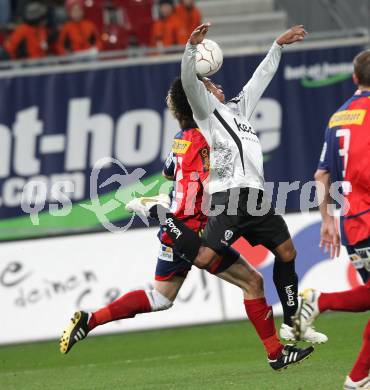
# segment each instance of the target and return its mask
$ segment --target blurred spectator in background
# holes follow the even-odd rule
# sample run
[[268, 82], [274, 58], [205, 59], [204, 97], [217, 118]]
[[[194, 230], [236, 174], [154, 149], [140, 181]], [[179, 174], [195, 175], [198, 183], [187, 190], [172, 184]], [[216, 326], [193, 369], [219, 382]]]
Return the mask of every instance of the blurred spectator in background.
[[11, 11], [10, 0], [0, 0], [0, 26], [4, 26], [5, 25], [10, 21]]
[[102, 38], [103, 50], [108, 51], [125, 49], [128, 45], [128, 24], [124, 9], [118, 6], [113, 2], [109, 2], [105, 7], [103, 13], [103, 21], [104, 21], [102, 34]]
[[10, 0], [0, 0], [0, 60], [6, 59], [5, 60], [9, 59], [9, 55], [5, 50], [3, 47], [3, 44], [6, 39], [7, 35], [7, 25], [10, 21], [11, 15], [11, 7]]
[[14, 59], [31, 58], [38, 58], [46, 56], [48, 47], [47, 38], [47, 32], [45, 24], [47, 9], [44, 4], [37, 2], [30, 2], [24, 7], [23, 18], [24, 22], [16, 27], [4, 44], [4, 48], [10, 57]]
[[102, 45], [98, 31], [94, 23], [84, 18], [84, 4], [83, 0], [67, 0], [65, 4], [69, 20], [62, 27], [59, 35], [57, 48], [58, 54], [62, 55], [90, 50], [93, 52], [101, 49]]
[[183, 24], [179, 19], [175, 12], [173, 1], [169, 0], [159, 0], [159, 19], [155, 21], [153, 28], [152, 39], [152, 45], [158, 47], [164, 47], [176, 45], [183, 45], [186, 43], [188, 36]]
[[67, 16], [65, 6], [65, 1], [63, 0], [47, 0], [46, 5], [47, 3], [48, 9], [48, 24], [52, 27], [59, 27], [67, 21]]
[[176, 14], [178, 18], [181, 22], [185, 28], [187, 37], [189, 37], [194, 30], [201, 24], [201, 14], [199, 10], [195, 5], [195, 0], [181, 0], [176, 9]]
[[58, 40], [59, 34], [61, 27], [67, 20], [67, 16], [65, 8], [65, 0], [47, 0], [48, 11], [47, 22], [48, 36], [49, 54], [54, 55], [58, 55]]

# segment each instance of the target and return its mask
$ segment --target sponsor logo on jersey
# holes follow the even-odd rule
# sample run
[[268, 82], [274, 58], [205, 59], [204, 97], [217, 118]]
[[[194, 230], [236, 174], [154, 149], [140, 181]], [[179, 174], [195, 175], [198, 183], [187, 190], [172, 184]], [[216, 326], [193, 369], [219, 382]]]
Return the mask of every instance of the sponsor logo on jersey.
[[173, 250], [172, 248], [165, 245], [162, 245], [160, 248], [158, 257], [159, 259], [164, 261], [168, 261], [172, 262], [173, 260]]
[[228, 241], [232, 238], [233, 234], [233, 231], [229, 230], [227, 230], [226, 229], [225, 234], [224, 236], [226, 241]]
[[204, 172], [208, 172], [210, 167], [209, 149], [206, 147], [201, 149], [200, 148], [199, 153], [202, 161], [203, 171]]
[[290, 306], [294, 306], [295, 304], [295, 302], [294, 293], [292, 289], [293, 285], [289, 285], [285, 287], [285, 291], [287, 295], [288, 300], [287, 301], [287, 305]]
[[172, 218], [167, 218], [165, 221], [167, 227], [170, 229], [171, 233], [175, 234], [177, 239], [182, 235], [182, 232], [176, 226]]
[[253, 130], [251, 126], [247, 126], [247, 125], [243, 123], [239, 123], [235, 117], [234, 120], [234, 121], [239, 131], [254, 134], [252, 135], [256, 135], [256, 134]]
[[366, 114], [366, 110], [362, 109], [357, 109], [355, 110], [345, 110], [335, 113], [331, 118], [329, 124], [329, 128], [337, 126], [350, 125], [362, 125], [363, 122]]
[[186, 140], [178, 139], [174, 139], [172, 146], [172, 152], [178, 154], [185, 154], [189, 148], [191, 144], [191, 142]]

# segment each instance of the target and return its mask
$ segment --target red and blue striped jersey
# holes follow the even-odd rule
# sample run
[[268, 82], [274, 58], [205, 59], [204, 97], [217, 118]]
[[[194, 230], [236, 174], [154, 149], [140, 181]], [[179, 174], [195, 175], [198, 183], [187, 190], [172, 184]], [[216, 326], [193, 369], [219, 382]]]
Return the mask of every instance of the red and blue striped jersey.
[[[166, 176], [174, 178], [174, 190], [172, 194], [171, 211], [176, 217], [184, 222], [188, 227], [197, 232], [204, 228], [207, 222], [207, 217], [202, 211], [202, 205], [205, 183], [208, 178], [209, 172], [209, 147], [204, 137], [197, 128], [191, 128], [180, 131], [174, 138], [171, 152], [166, 161], [163, 172]], [[172, 241], [166, 232], [160, 231], [160, 238], [161, 242], [166, 245], [171, 245]], [[205, 202], [203, 207], [208, 206]]]
[[341, 216], [341, 228], [343, 245], [354, 245], [359, 242], [370, 237], [370, 91], [357, 91], [331, 118], [325, 134], [325, 140], [318, 168], [330, 172], [332, 182], [340, 182], [345, 197], [349, 208], [347, 213]]

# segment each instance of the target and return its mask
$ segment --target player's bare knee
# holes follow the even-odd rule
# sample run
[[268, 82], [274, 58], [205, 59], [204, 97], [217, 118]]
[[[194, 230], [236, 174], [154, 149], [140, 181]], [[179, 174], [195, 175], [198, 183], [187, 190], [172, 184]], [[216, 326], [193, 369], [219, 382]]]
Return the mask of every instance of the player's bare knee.
[[155, 289], [151, 290], [149, 290], [145, 291], [151, 306], [153, 312], [166, 310], [172, 307], [173, 306], [173, 302]]
[[208, 248], [202, 246], [199, 250], [198, 254], [194, 261], [194, 265], [197, 267], [201, 269], [207, 269], [211, 266], [213, 262], [217, 257], [217, 255], [214, 255], [212, 251]]
[[261, 293], [265, 292], [264, 291], [264, 280], [262, 274], [260, 272], [256, 271], [256, 276], [255, 281], [256, 289]]
[[288, 239], [273, 250], [273, 252], [277, 259], [283, 262], [288, 262], [293, 261], [296, 257], [297, 253], [292, 240]]
[[297, 256], [297, 252], [295, 248], [293, 247], [287, 250], [284, 257], [285, 257], [285, 261], [287, 262], [295, 260], [296, 256]]
[[289, 262], [295, 260], [296, 256], [297, 256], [297, 252], [293, 245], [290, 245], [285, 248], [282, 249], [279, 253], [279, 257], [281, 261], [285, 262]]
[[261, 273], [257, 271], [253, 271], [253, 276], [251, 280], [249, 288], [250, 292], [256, 295], [259, 295], [263, 294], [264, 290], [264, 282], [263, 277]]
[[237, 285], [241, 288], [244, 293], [244, 295], [250, 297], [248, 298], [255, 297], [259, 297], [264, 295], [264, 283], [262, 274], [255, 270], [250, 272], [247, 279], [239, 279]]
[[194, 264], [197, 268], [202, 269], [208, 269], [212, 264], [212, 258], [210, 259], [205, 257], [197, 256], [197, 257], [194, 262]]

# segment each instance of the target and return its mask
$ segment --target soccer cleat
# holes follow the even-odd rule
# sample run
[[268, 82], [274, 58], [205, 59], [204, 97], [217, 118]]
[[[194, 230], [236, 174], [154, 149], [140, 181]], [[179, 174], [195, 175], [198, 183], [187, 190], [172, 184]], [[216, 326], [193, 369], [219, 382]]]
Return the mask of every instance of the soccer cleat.
[[306, 332], [312, 325], [314, 321], [320, 312], [318, 306], [318, 300], [320, 295], [319, 291], [312, 289], [306, 289], [300, 294], [301, 298], [301, 301], [298, 309], [295, 315], [292, 317], [293, 321], [293, 330], [296, 340], [300, 340], [304, 338]]
[[311, 355], [314, 350], [313, 346], [303, 349], [298, 348], [290, 344], [284, 346], [281, 354], [278, 358], [274, 360], [268, 359], [268, 361], [272, 369], [279, 371], [286, 368], [290, 365], [298, 363], [306, 359]]
[[149, 212], [150, 208], [156, 205], [160, 205], [165, 208], [169, 208], [171, 202], [169, 196], [165, 194], [161, 194], [151, 197], [145, 197], [135, 198], [129, 202], [128, 202], [126, 206], [126, 210], [130, 212], [134, 212], [139, 215], [147, 217], [151, 216]]
[[83, 311], [77, 311], [74, 315], [66, 329], [64, 330], [59, 343], [61, 353], [64, 354], [68, 353], [72, 347], [75, 343], [84, 339], [87, 335], [89, 331], [88, 328], [88, 323], [90, 316], [89, 314]]
[[300, 340], [312, 343], [322, 344], [327, 342], [328, 341], [328, 337], [324, 334], [316, 331], [314, 327], [312, 326], [308, 326], [310, 327], [307, 327], [306, 331]]
[[360, 381], [356, 382], [352, 381], [352, 380], [348, 375], [345, 380], [343, 389], [348, 390], [366, 389], [369, 390], [370, 388], [370, 376], [369, 376], [365, 378]]
[[[316, 331], [314, 327], [311, 326], [306, 329], [306, 331], [300, 340], [303, 341], [307, 342], [320, 344], [325, 343], [328, 341], [328, 337], [324, 334]], [[287, 340], [290, 341], [294, 341], [296, 340], [293, 328], [283, 323], [280, 328], [279, 334], [280, 334], [281, 339]]]

